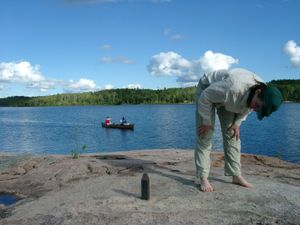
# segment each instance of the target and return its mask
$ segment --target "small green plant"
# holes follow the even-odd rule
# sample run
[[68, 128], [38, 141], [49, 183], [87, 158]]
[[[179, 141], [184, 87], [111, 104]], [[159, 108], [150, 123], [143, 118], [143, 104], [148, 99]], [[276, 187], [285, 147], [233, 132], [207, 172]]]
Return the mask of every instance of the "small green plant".
[[78, 159], [80, 154], [83, 154], [87, 149], [88, 148], [87, 145], [84, 144], [80, 150], [80, 151], [77, 149], [72, 149], [71, 151], [71, 155], [73, 159]]
[[276, 151], [278, 152], [275, 152], [274, 157], [275, 157], [279, 159], [283, 158], [282, 157], [280, 153], [281, 152]]
[[80, 150], [79, 148], [77, 136], [77, 133], [78, 129], [76, 126], [74, 129], [73, 127], [73, 132], [72, 137], [74, 146], [72, 150], [71, 151], [71, 155], [73, 159], [78, 159], [80, 154], [84, 153], [87, 149], [88, 148], [87, 145], [84, 144], [81, 148]]

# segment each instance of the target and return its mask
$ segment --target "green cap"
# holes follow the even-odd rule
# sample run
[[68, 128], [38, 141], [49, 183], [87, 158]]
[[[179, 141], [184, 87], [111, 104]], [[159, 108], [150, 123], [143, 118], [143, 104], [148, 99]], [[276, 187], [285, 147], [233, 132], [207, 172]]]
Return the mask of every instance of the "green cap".
[[280, 91], [275, 87], [266, 87], [265, 91], [264, 92], [264, 96], [263, 105], [259, 111], [257, 112], [257, 116], [259, 120], [262, 120], [266, 115], [266, 117], [270, 116], [272, 112], [276, 111], [279, 108], [283, 101], [283, 97]]

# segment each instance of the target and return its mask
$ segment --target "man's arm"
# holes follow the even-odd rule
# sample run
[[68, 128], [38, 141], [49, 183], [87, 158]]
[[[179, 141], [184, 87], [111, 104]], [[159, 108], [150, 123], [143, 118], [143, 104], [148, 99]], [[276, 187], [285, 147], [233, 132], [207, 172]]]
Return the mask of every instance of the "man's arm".
[[211, 122], [214, 105], [215, 104], [219, 103], [223, 103], [226, 101], [228, 90], [229, 90], [228, 85], [224, 80], [217, 82], [212, 84], [202, 92], [198, 100], [198, 109], [197, 107], [198, 112], [202, 119], [202, 124], [207, 125], [212, 125], [212, 120]]

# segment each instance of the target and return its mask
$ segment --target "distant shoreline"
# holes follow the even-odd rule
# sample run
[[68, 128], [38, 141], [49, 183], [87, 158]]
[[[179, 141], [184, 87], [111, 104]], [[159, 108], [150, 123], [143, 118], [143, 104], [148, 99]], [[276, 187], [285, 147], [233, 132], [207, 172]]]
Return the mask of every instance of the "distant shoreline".
[[[193, 105], [196, 103], [157, 103], [159, 104], [153, 103], [143, 103], [139, 104], [124, 104], [108, 105], [110, 104], [104, 105], [60, 105], [42, 106], [1, 106], [0, 104], [0, 108], [10, 108], [8, 107], [15, 108], [28, 108], [41, 107], [45, 108], [44, 107], [79, 107], [90, 106], [88, 107], [106, 106], [127, 106], [144, 105]], [[287, 104], [299, 104], [300, 102], [296, 101], [285, 101], [282, 103]]]
[[[118, 89], [102, 90], [94, 92], [72, 93], [65, 93], [42, 96], [34, 96], [30, 97], [24, 96], [15, 96], [0, 98], [0, 106], [56, 106], [79, 105], [109, 105], [132, 104], [169, 104], [194, 103], [195, 99], [196, 86], [189, 87], [156, 89], [134, 89], [122, 88]], [[291, 101], [300, 102], [300, 99], [298, 95], [300, 88], [300, 79], [294, 80], [284, 79], [286, 80], [272, 80], [266, 84], [277, 87], [281, 91], [285, 101]]]

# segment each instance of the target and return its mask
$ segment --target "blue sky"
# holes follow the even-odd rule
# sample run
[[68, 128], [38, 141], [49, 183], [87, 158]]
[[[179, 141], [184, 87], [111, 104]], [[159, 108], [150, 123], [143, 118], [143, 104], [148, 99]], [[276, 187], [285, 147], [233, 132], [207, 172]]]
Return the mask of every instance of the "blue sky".
[[32, 96], [71, 92], [95, 91], [112, 88], [148, 88], [155, 89], [167, 87], [182, 87], [195, 85], [202, 73], [217, 69], [242, 67], [257, 73], [266, 81], [274, 79], [300, 79], [300, 1], [296, 0], [25, 0], [0, 0], [0, 97], [20, 95]]

